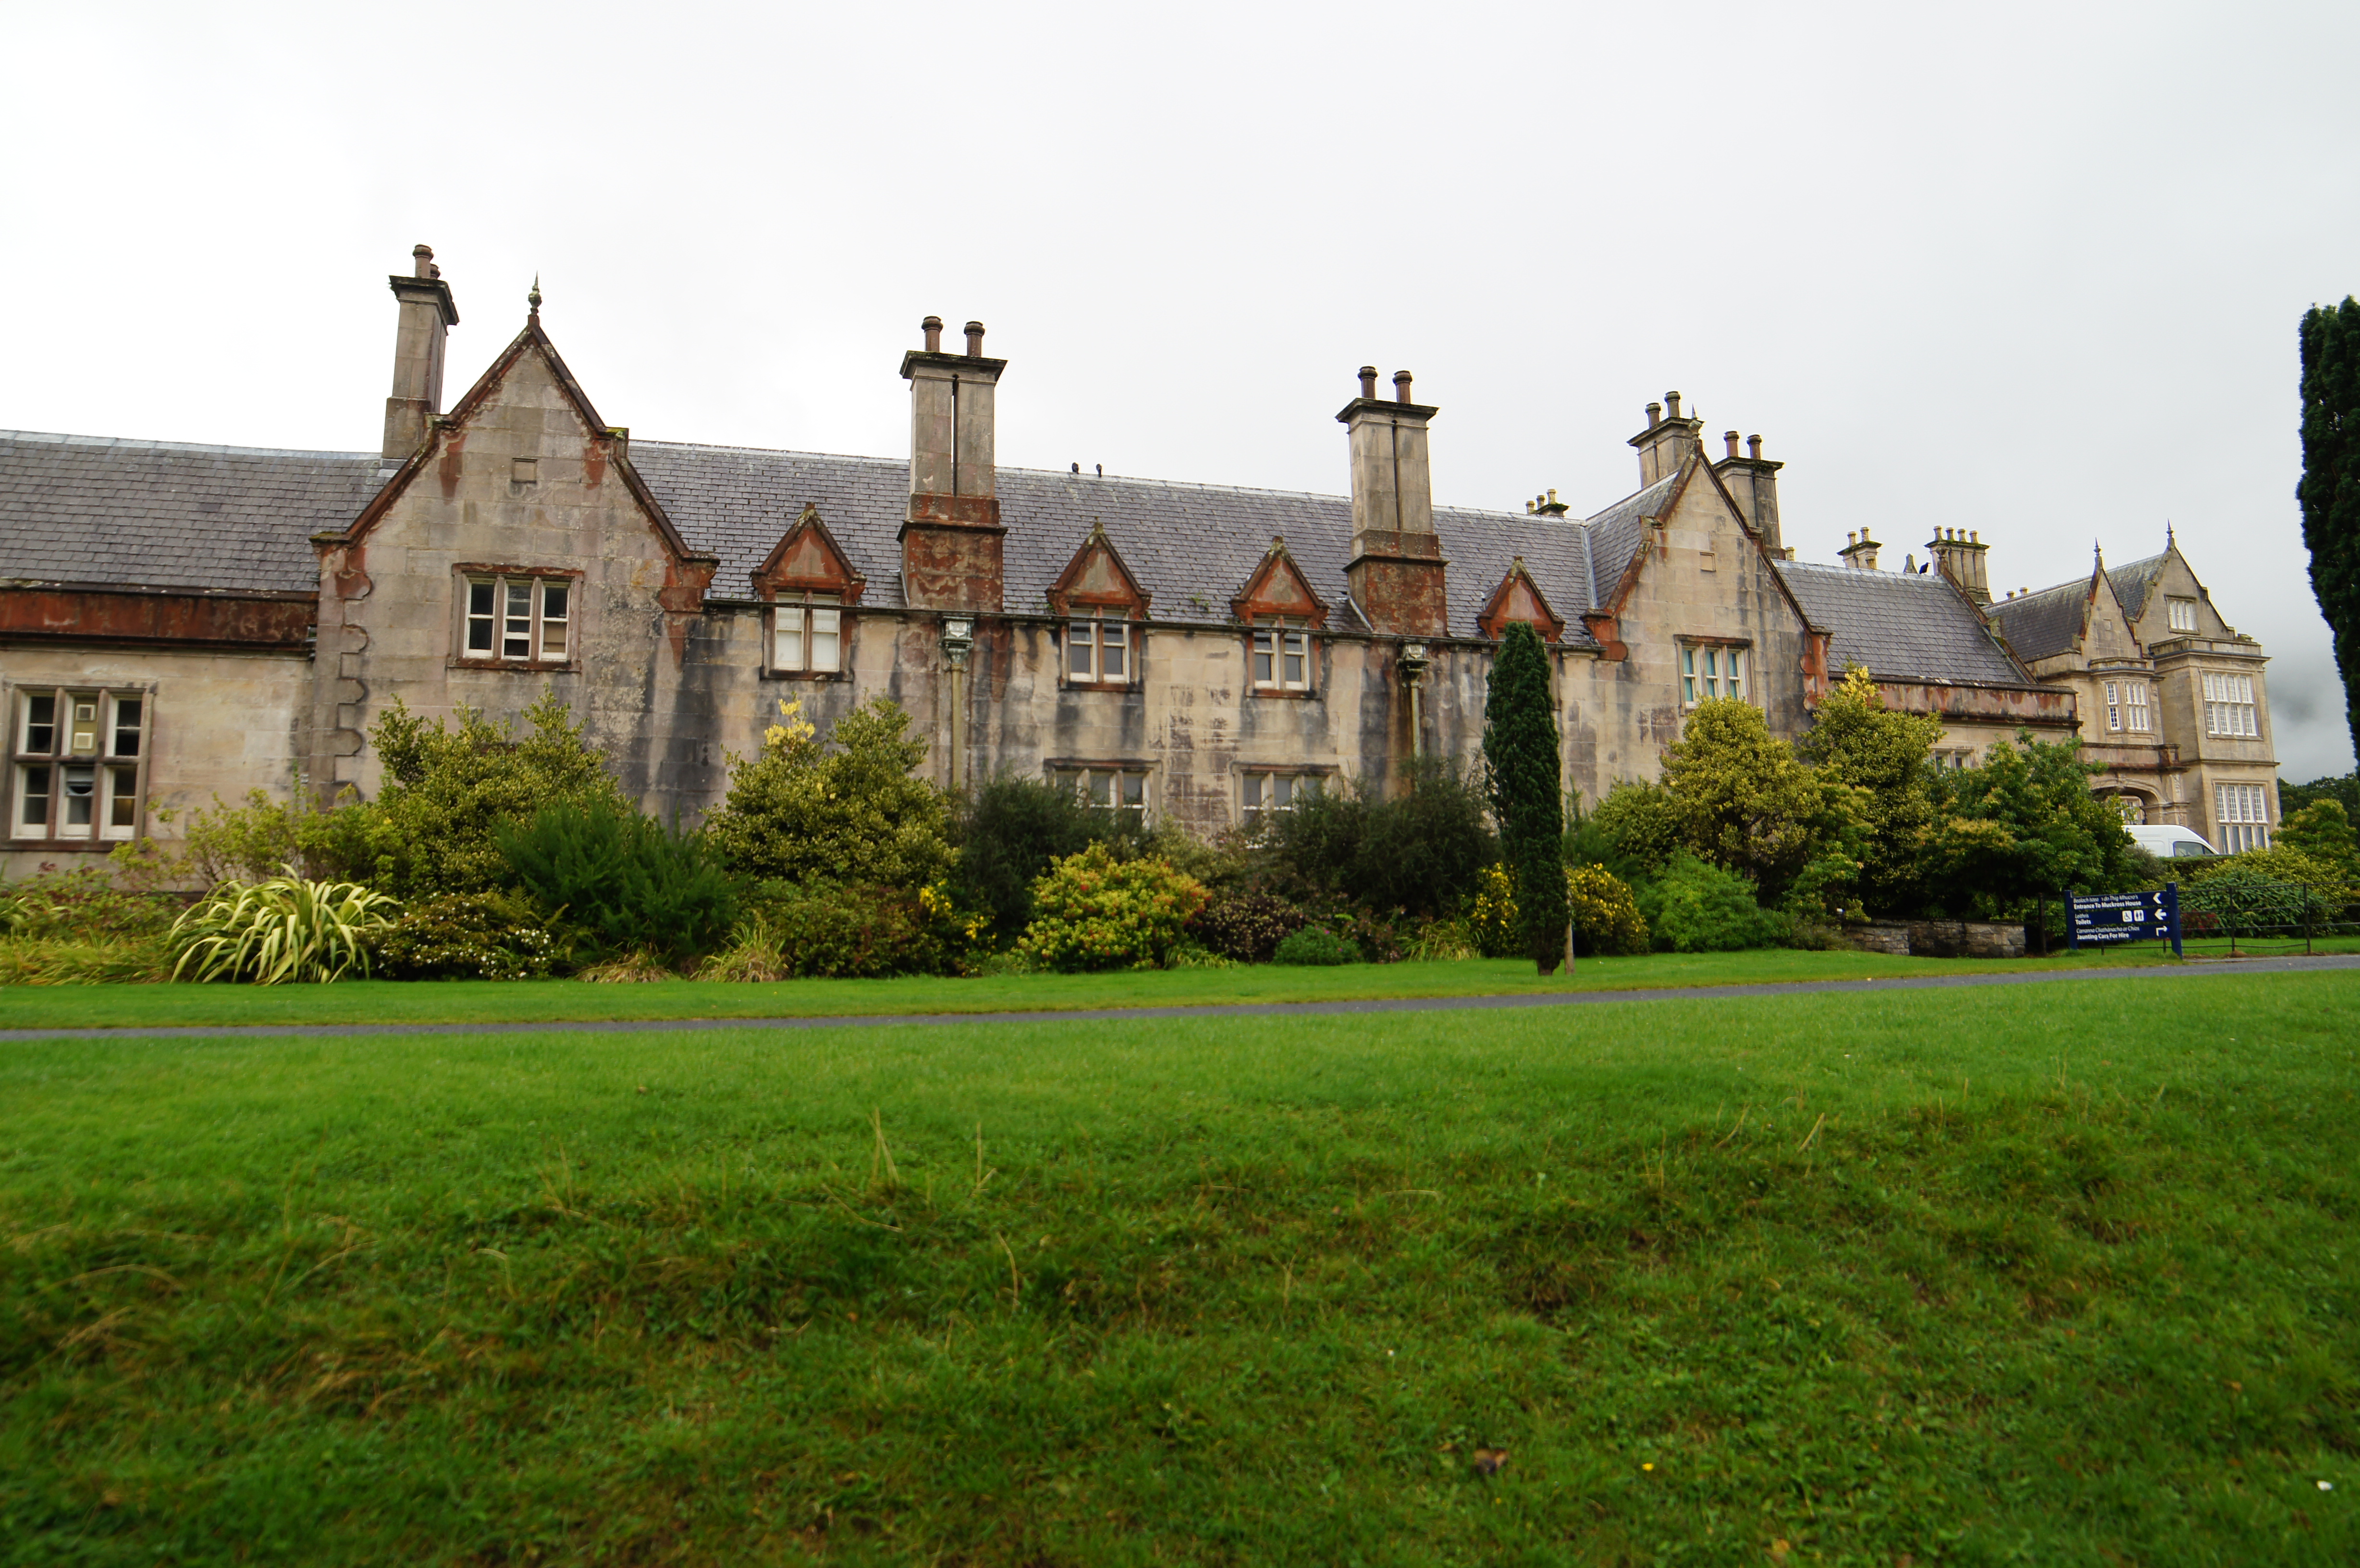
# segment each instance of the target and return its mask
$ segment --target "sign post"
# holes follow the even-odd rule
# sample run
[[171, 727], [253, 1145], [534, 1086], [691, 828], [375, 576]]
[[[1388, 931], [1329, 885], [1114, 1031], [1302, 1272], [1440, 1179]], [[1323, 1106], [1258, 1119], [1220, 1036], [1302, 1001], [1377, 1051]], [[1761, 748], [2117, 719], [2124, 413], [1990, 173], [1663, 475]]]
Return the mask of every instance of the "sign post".
[[2143, 940], [2168, 940], [2175, 957], [2183, 957], [2177, 883], [2170, 883], [2159, 891], [2086, 896], [2066, 895], [2069, 942], [2076, 951], [2085, 944], [2100, 945]]

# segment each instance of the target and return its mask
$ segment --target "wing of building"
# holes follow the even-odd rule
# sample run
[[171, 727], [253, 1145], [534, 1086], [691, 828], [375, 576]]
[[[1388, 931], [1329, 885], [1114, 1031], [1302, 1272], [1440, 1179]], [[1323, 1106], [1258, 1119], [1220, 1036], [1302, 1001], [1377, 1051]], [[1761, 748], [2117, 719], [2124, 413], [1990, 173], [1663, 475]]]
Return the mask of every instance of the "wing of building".
[[[1063, 779], [1105, 801], [1205, 831], [1281, 809], [1317, 779], [1394, 780], [1417, 755], [1475, 756], [1492, 650], [1510, 622], [1534, 625], [1553, 648], [1568, 785], [1594, 799], [1620, 779], [1653, 777], [1688, 708], [1710, 696], [1743, 698], [1790, 735], [1847, 664], [1867, 667], [1893, 703], [1942, 715], [1955, 761], [2018, 729], [2086, 734], [2103, 686], [2081, 640], [2027, 653], [2013, 598], [1985, 615], [1981, 546], [1929, 544], [1938, 571], [1883, 572], [1863, 535], [1837, 567], [1799, 563], [1781, 543], [1775, 463], [1730, 430], [1718, 458], [1673, 393], [1633, 437], [1637, 488], [1586, 519], [1548, 494], [1513, 513], [1435, 506], [1426, 455], [1439, 410], [1368, 368], [1338, 413], [1349, 492], [1322, 495], [999, 467], [994, 412], [1008, 362], [985, 355], [979, 322], [947, 349], [934, 317], [898, 366], [912, 393], [912, 450], [892, 460], [639, 440], [603, 420], [542, 325], [537, 290], [519, 334], [446, 412], [441, 385], [453, 294], [423, 246], [390, 285], [399, 303], [394, 382], [377, 452], [313, 452], [0, 432], [0, 650], [11, 729], [5, 802], [10, 871], [160, 830], [168, 813], [251, 789], [377, 788], [369, 729], [397, 700], [429, 716], [471, 708], [510, 720], [553, 691], [650, 807], [691, 816], [719, 800], [730, 755], [752, 753], [787, 700], [820, 726], [874, 694], [901, 702], [933, 741], [930, 766], [945, 785], [1005, 772]], [[2163, 724], [2174, 658], [2258, 685], [2259, 651], [2206, 619], [2205, 655], [2134, 651], [2158, 689], [2149, 721]], [[2141, 566], [2143, 621], [2178, 615], [2177, 554]], [[2202, 823], [2202, 800], [2171, 794], [2149, 809]], [[2124, 761], [2169, 775], [2162, 733]]]

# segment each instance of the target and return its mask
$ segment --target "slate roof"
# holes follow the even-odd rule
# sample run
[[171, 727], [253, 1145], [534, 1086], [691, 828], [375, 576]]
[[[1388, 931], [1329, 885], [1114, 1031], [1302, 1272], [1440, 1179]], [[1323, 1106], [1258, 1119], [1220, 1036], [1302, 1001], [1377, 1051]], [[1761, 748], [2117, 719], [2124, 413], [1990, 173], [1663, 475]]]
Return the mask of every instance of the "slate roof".
[[316, 593], [319, 569], [308, 535], [346, 526], [389, 473], [374, 454], [255, 449], [0, 430], [0, 581], [118, 585], [234, 593]]
[[2019, 658], [2030, 664], [2070, 650], [2081, 635], [2091, 585], [2086, 578], [1994, 603], [1986, 608], [1989, 616]]
[[1855, 663], [1883, 679], [2018, 686], [2034, 684], [2033, 679], [1989, 634], [1972, 605], [1940, 577], [1784, 561], [1777, 567], [1813, 622], [1831, 630], [1830, 660], [1835, 670]]
[[[1243, 586], [1277, 535], [1340, 625], [1355, 625], [1343, 571], [1349, 556], [1350, 508], [1347, 497], [1002, 467], [997, 475], [1004, 537], [1004, 604], [1012, 613], [1045, 613], [1047, 591], [1098, 522], [1152, 599], [1158, 621], [1226, 623], [1229, 598]], [[863, 603], [900, 606], [898, 532], [907, 506], [907, 462], [633, 440], [630, 460], [692, 546], [721, 556], [713, 592], [732, 597], [751, 594], [750, 576], [808, 501], [869, 583]], [[1590, 605], [1591, 530], [1564, 519], [1439, 506], [1434, 514], [1449, 567], [1451, 630], [1470, 637], [1484, 604], [1518, 554], [1568, 626], [1567, 640], [1586, 647], [1591, 640], [1575, 617]], [[1609, 576], [1601, 562], [1601, 590], [1609, 590], [1638, 539], [1635, 514]]]
[[2168, 554], [2159, 554], [2108, 570], [2109, 581], [2129, 623], [2136, 623], [2142, 614], [2168, 560]]

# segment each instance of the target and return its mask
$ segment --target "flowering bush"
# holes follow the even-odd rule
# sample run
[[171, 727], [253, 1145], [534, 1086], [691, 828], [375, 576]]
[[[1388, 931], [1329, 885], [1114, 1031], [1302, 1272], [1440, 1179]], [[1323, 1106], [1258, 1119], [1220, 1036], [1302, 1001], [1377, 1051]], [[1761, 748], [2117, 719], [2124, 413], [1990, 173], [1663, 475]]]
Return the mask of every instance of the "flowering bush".
[[500, 894], [456, 894], [429, 898], [409, 907], [376, 943], [383, 972], [392, 978], [472, 978], [508, 980], [546, 976], [551, 971], [558, 947], [537, 910], [519, 897]]
[[759, 982], [797, 977], [877, 977], [905, 974], [957, 974], [967, 972], [969, 953], [989, 917], [957, 910], [943, 884], [923, 887], [914, 893], [877, 886], [801, 887], [775, 881], [760, 885], [748, 899], [748, 910], [726, 944], [698, 970], [700, 979]]
[[1523, 956], [1523, 948], [1518, 930], [1514, 879], [1508, 866], [1497, 862], [1477, 874], [1475, 897], [1468, 910], [1467, 924], [1478, 953], [1488, 958]]
[[911, 773], [923, 760], [928, 742], [912, 732], [909, 714], [881, 696], [842, 715], [823, 743], [814, 725], [801, 716], [801, 700], [781, 702], [781, 723], [767, 729], [760, 753], [753, 758], [732, 757], [727, 800], [706, 819], [706, 835], [723, 865], [742, 876], [798, 884], [871, 884], [912, 891], [944, 879], [956, 858], [947, 838], [948, 805], [939, 789]]
[[1309, 917], [1296, 905], [1273, 894], [1262, 892], [1238, 892], [1207, 906], [1192, 924], [1193, 931], [1207, 948], [1228, 958], [1247, 963], [1268, 963], [1280, 942], [1306, 925]]
[[1602, 956], [1641, 954], [1649, 951], [1650, 934], [1646, 920], [1638, 909], [1631, 887], [1599, 865], [1588, 865], [1567, 869], [1568, 900], [1579, 953]]
[[1117, 862], [1101, 843], [1056, 862], [1032, 886], [1035, 917], [1018, 944], [1019, 950], [1044, 968], [1065, 972], [1161, 966], [1178, 945], [1187, 924], [1204, 908], [1208, 897], [1204, 886], [1159, 857]]

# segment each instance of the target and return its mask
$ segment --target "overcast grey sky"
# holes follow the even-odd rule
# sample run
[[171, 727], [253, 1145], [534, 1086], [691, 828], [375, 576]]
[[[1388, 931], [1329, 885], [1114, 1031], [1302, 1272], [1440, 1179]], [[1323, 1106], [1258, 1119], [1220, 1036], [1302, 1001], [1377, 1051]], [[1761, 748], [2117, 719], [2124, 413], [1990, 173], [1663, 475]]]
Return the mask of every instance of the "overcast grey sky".
[[899, 456], [908, 439], [898, 360], [923, 314], [983, 319], [1010, 365], [1000, 399], [1002, 463], [1339, 493], [1348, 485], [1339, 408], [1361, 363], [1411, 369], [1434, 404], [1437, 499], [1507, 508], [1548, 485], [1586, 513], [1633, 489], [1643, 404], [1677, 387], [1711, 430], [1759, 431], [1780, 459], [1787, 540], [1819, 560], [1866, 525], [1899, 557], [1945, 525], [1980, 530], [1996, 584], [2039, 587], [2158, 550], [2168, 518], [2229, 620], [2266, 643], [2282, 772], [2298, 780], [2353, 765], [2300, 534], [2296, 324], [2303, 308], [2360, 289], [2360, 5], [1852, 5], [604, 6], [8, 6], [6, 215], [0, 278], [14, 307], [0, 426], [342, 451], [374, 447], [389, 379], [395, 307], [382, 279], [427, 240], [456, 290], [453, 399], [517, 330], [537, 270], [547, 326], [605, 417], [645, 437]]

